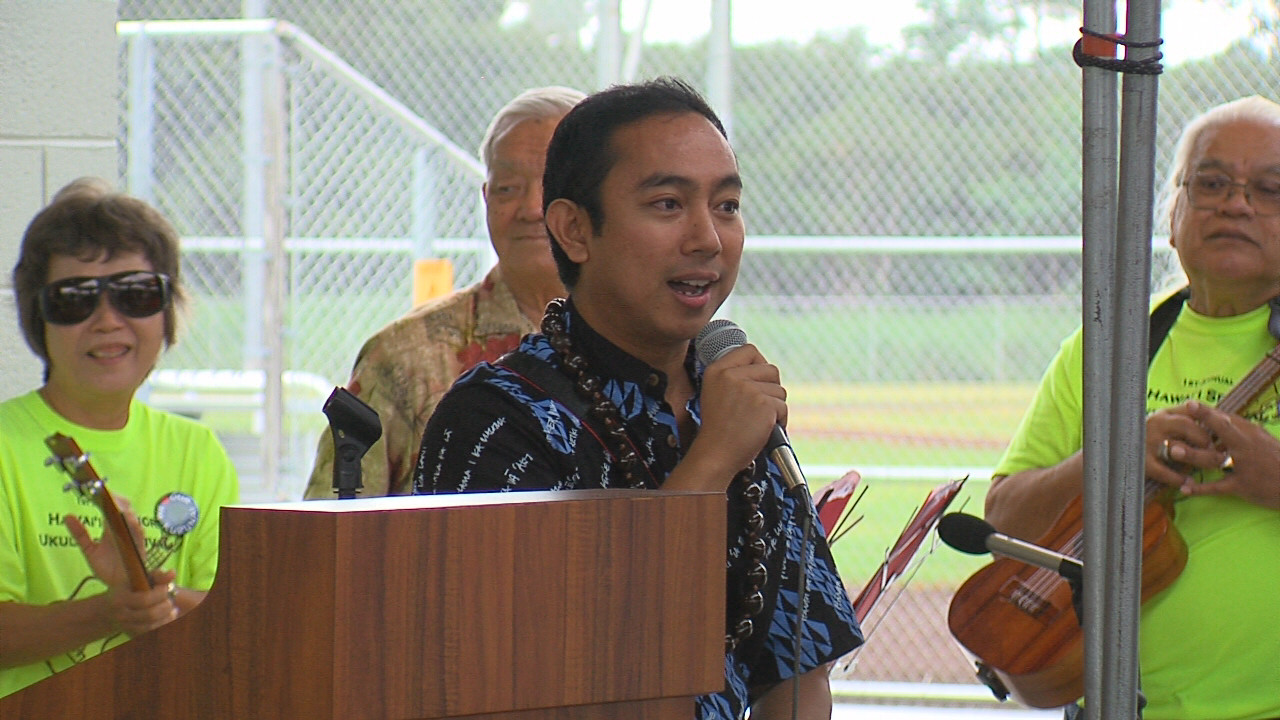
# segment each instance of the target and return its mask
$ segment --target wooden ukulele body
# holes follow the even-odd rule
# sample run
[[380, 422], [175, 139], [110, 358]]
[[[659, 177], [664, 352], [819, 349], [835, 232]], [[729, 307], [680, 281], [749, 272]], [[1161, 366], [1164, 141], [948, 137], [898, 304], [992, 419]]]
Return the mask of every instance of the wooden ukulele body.
[[[954, 637], [981, 662], [990, 667], [1018, 701], [1031, 707], [1050, 708], [1068, 704], [1083, 696], [1083, 632], [1073, 607], [1070, 584], [1058, 574], [1008, 558], [1000, 558], [976, 572], [956, 592], [949, 607], [948, 626]], [[1171, 509], [1160, 501], [1147, 502], [1144, 513], [1142, 588], [1142, 602], [1172, 584], [1187, 562], [1186, 544], [1173, 526]], [[1035, 543], [1075, 557], [1082, 535], [1082, 497], [1075, 498], [1052, 528]]]

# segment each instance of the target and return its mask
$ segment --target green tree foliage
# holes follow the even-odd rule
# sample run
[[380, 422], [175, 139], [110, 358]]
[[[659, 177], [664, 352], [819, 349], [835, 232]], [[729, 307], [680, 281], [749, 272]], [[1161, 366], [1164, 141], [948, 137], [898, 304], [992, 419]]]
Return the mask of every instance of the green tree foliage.
[[1067, 63], [1033, 68], [994, 64], [944, 68], [921, 62], [897, 61], [852, 79], [838, 103], [794, 119], [779, 129], [775, 143], [742, 154], [749, 177], [774, 176], [780, 187], [805, 189], [751, 202], [753, 229], [764, 234], [947, 235], [1071, 234], [1078, 228], [1079, 140], [1078, 80]]
[[928, 16], [928, 21], [907, 27], [903, 34], [911, 48], [932, 63], [941, 64], [946, 62], [962, 47], [974, 40], [986, 40], [994, 38], [1005, 29], [1005, 24], [1000, 21], [984, 0], [920, 0], [916, 3]]
[[[915, 55], [934, 63], [943, 63], [967, 56], [989, 54], [992, 48], [997, 48], [1011, 61], [1020, 58], [1019, 45], [1030, 44], [1034, 46], [1036, 57], [1042, 57], [1045, 51], [1040, 31], [1043, 20], [1051, 18], [1079, 17], [1081, 10], [1079, 0], [917, 0], [917, 5], [926, 15], [926, 21], [905, 28], [904, 36]], [[1029, 33], [1031, 37], [1029, 44], [1025, 38]]]
[[[1044, 48], [1036, 62], [1014, 61], [1010, 53], [969, 53], [974, 41], [1008, 42], [1032, 25], [1031, 18], [1069, 12], [1062, 0], [920, 0], [932, 20], [908, 32], [913, 50], [897, 55], [871, 45], [861, 31], [822, 36], [803, 44], [783, 42], [736, 48], [733, 54], [733, 139], [747, 181], [745, 210], [752, 235], [987, 236], [1077, 234], [1080, 221], [1080, 76], [1067, 47]], [[584, 0], [527, 0], [523, 16], [507, 1], [464, 2], [449, 0], [274, 0], [269, 13], [297, 25], [467, 149], [475, 148], [491, 114], [517, 92], [535, 85], [564, 84], [592, 91], [596, 67], [594, 50], [581, 34], [593, 16]], [[1158, 150], [1166, 154], [1177, 129], [1192, 115], [1221, 100], [1280, 87], [1276, 60], [1253, 42], [1242, 42], [1219, 56], [1167, 69], [1161, 80]], [[237, 198], [236, 71], [223, 71], [215, 99], [189, 102], [192, 109], [212, 104], [226, 109], [227, 124], [187, 131], [199, 163], [176, 157], [157, 176], [200, 165], [213, 181], [205, 194]], [[639, 75], [677, 74], [704, 88], [707, 42], [644, 47]], [[341, 172], [371, 178], [385, 172], [375, 138], [366, 142], [369, 158], [344, 157]], [[182, 17], [226, 17], [237, 12], [238, 0], [185, 0]], [[149, 0], [122, 0], [119, 11], [124, 19], [155, 17], [178, 3]], [[235, 216], [210, 220], [204, 232], [219, 234], [235, 231]], [[190, 66], [184, 71], [162, 66], [162, 78], [180, 91]], [[237, 68], [235, 53], [207, 61], [212, 67]], [[296, 119], [298, 130], [309, 130], [312, 117]], [[352, 219], [351, 231], [367, 227]]]
[[1280, 54], [1280, 0], [1218, 0], [1223, 6], [1231, 8], [1246, 7], [1250, 8], [1251, 22], [1251, 30], [1250, 37], [1259, 42], [1261, 46], [1274, 54]]

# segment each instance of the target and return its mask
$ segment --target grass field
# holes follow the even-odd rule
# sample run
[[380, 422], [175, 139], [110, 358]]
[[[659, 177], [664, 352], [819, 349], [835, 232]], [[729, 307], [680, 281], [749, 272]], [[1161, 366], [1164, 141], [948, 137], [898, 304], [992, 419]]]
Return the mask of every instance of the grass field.
[[[809, 382], [1035, 382], [1062, 338], [1080, 323], [1079, 312], [1072, 304], [988, 299], [976, 305], [972, 299], [939, 297], [904, 305], [892, 297], [867, 298], [861, 306], [843, 306], [839, 297], [792, 306], [786, 298], [744, 298], [731, 308], [732, 315], [748, 332], [750, 337], [782, 371], [786, 385]], [[290, 297], [281, 332], [285, 341], [285, 367], [343, 381], [363, 340], [409, 309], [403, 295], [334, 282], [346, 291], [298, 292]], [[164, 360], [168, 368], [240, 368], [255, 351], [244, 344], [245, 329], [246, 308], [242, 298], [204, 293], [192, 299], [184, 325], [188, 330]]]
[[[931, 489], [964, 473], [946, 474], [950, 468], [990, 468], [996, 463], [1033, 393], [1033, 384], [950, 383], [846, 384], [796, 384], [789, 387], [789, 429], [793, 445], [815, 491], [849, 469], [858, 469], [864, 475], [862, 486], [867, 490], [853, 514], [864, 518], [832, 548], [846, 583], [857, 588], [873, 575], [890, 546]], [[954, 587], [987, 561], [941, 546], [923, 563], [914, 584]], [[314, 415], [294, 416], [286, 425], [286, 435], [298, 434], [291, 444], [302, 449], [291, 464], [308, 466], [300, 472], [307, 473], [316, 437], [326, 426], [318, 406]], [[243, 436], [255, 432], [253, 412], [215, 411], [206, 412], [201, 419], [222, 433]], [[984, 474], [971, 477], [950, 509], [980, 514], [989, 478]], [[903, 468], [925, 468], [931, 476], [915, 478], [904, 476]], [[892, 476], [876, 474], [876, 469], [896, 469]]]
[[789, 432], [804, 462], [821, 465], [844, 464], [922, 466], [990, 466], [998, 459], [1034, 392], [1033, 383], [923, 383], [788, 384]]
[[[859, 587], [877, 570], [887, 551], [931, 489], [948, 479], [930, 478], [877, 477], [869, 468], [991, 468], [997, 461], [1035, 390], [1032, 383], [1010, 384], [925, 383], [907, 384], [792, 385], [789, 389], [789, 433], [802, 466], [856, 469], [863, 473], [866, 492], [853, 514], [864, 519], [832, 548], [846, 583]], [[954, 587], [990, 558], [964, 555], [944, 545], [924, 561], [913, 583]], [[989, 476], [971, 476], [950, 508], [980, 515]], [[809, 475], [815, 490], [836, 477]]]
[[[988, 469], [995, 464], [1030, 400], [1038, 374], [1064, 334], [1078, 322], [1078, 315], [1068, 307], [1054, 308], [957, 304], [951, 306], [799, 309], [761, 306], [748, 301], [734, 308], [734, 314], [769, 357], [782, 368], [789, 395], [789, 434], [815, 488], [853, 467], [862, 471], [867, 492], [858, 510], [866, 518], [833, 549], [847, 582], [858, 586], [875, 571], [891, 543], [930, 489], [943, 481], [950, 469]], [[289, 369], [311, 371], [341, 384], [363, 339], [404, 310], [399, 299], [355, 287], [344, 293], [305, 294], [292, 298], [286, 335]], [[198, 368], [243, 367], [243, 302], [204, 295], [193, 302], [188, 334], [165, 359], [164, 366]], [[985, 561], [942, 547], [924, 564], [916, 583], [956, 584]], [[305, 476], [316, 437], [326, 427], [317, 402], [314, 414], [294, 414], [284, 420], [291, 448], [305, 448], [285, 463]], [[223, 433], [256, 434], [262, 422], [253, 412], [208, 412], [203, 419]], [[975, 475], [955, 503], [980, 514], [988, 477]], [[910, 478], [908, 468], [930, 469], [923, 477]], [[334, 307], [343, 307], [343, 322], [333, 322]], [[916, 381], [881, 381], [901, 377], [940, 378]], [[895, 469], [891, 476], [876, 476], [876, 468]], [[1013, 377], [1015, 381], [997, 382], [996, 377]]]
[[[854, 518], [862, 516], [862, 520], [832, 546], [832, 551], [845, 583], [852, 588], [860, 587], [873, 577], [885, 559], [885, 555], [927, 495], [939, 482], [892, 480], [877, 481], [873, 478], [863, 482], [867, 489], [858, 506], [851, 511]], [[934, 544], [933, 538], [922, 547], [916, 559], [920, 566], [911, 581], [916, 586], [955, 588], [977, 569], [990, 561], [990, 556], [965, 555], [939, 542], [930, 554]], [[982, 501], [989, 483], [986, 478], [969, 478], [950, 509], [981, 515]]]

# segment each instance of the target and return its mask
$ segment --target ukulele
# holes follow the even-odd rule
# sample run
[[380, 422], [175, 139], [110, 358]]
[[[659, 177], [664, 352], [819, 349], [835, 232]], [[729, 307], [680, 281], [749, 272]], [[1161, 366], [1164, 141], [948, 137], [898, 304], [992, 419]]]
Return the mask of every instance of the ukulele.
[[[1072, 592], [1066, 580], [1056, 573], [1007, 558], [1000, 558], [976, 572], [956, 592], [949, 606], [948, 625], [953, 636], [979, 660], [979, 674], [999, 696], [1005, 688], [1021, 702], [1031, 707], [1056, 708], [1075, 701], [1083, 695], [1083, 634], [1072, 604]], [[1188, 549], [1173, 524], [1173, 496], [1164, 485], [1147, 480], [1145, 488], [1141, 599], [1142, 603], [1174, 582], [1186, 565]], [[1216, 406], [1225, 412], [1240, 414], [1280, 376], [1280, 345], [1270, 351]], [[1083, 549], [1083, 497], [1077, 496], [1036, 544], [1079, 559]]]
[[98, 475], [89, 463], [88, 454], [82, 451], [74, 439], [59, 432], [45, 438], [45, 443], [53, 455], [46, 463], [59, 466], [71, 479], [65, 489], [69, 491], [73, 490], [92, 500], [104, 517], [107, 532], [111, 532], [133, 591], [149, 590], [153, 585], [146, 569], [142, 554], [130, 531], [123, 515], [106, 486], [106, 481]]

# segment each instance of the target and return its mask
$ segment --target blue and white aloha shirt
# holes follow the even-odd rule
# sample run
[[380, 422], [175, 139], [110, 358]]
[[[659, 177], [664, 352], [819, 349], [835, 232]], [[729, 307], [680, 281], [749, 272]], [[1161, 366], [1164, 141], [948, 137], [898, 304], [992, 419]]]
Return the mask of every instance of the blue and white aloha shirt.
[[[463, 375], [440, 402], [426, 428], [414, 478], [414, 492], [421, 494], [462, 492], [607, 488], [629, 487], [621, 468], [573, 411], [506, 366], [482, 363]], [[754, 617], [754, 632], [725, 657], [725, 690], [697, 698], [695, 718], [742, 719], [751, 702], [795, 672], [794, 641], [799, 602], [798, 583], [803, 533], [795, 498], [785, 493], [778, 469], [763, 451], [753, 464], [756, 481], [763, 477], [766, 490], [760, 508], [765, 517], [763, 536], [768, 573], [764, 609]], [[567, 322], [573, 348], [586, 357], [592, 373], [602, 376], [606, 396], [619, 408], [632, 442], [650, 472], [644, 484], [656, 489], [682, 458], [675, 417], [664, 399], [666, 376], [619, 349], [588, 326], [569, 301]], [[799, 668], [802, 673], [847, 654], [864, 642], [852, 606], [820, 529], [802, 553], [808, 569], [805, 620]], [[728, 490], [727, 625], [735, 625], [742, 616], [741, 603], [747, 591], [747, 557], [742, 482], [733, 482]], [[559, 357], [542, 334], [527, 335], [515, 352], [529, 355], [559, 370]], [[703, 368], [690, 351], [685, 364], [699, 391]], [[687, 407], [695, 422], [700, 423], [700, 403], [697, 391]]]

